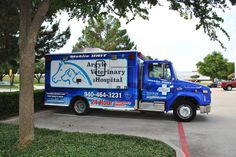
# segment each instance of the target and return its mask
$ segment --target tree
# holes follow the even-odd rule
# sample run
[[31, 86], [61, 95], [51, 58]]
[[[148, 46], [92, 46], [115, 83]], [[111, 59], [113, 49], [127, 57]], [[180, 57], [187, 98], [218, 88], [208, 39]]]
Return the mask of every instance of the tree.
[[36, 59], [37, 61], [44, 57], [46, 53], [52, 52], [62, 47], [66, 44], [66, 41], [70, 38], [71, 34], [70, 31], [70, 27], [66, 27], [68, 28], [66, 30], [61, 32], [59, 31], [59, 27], [60, 21], [55, 21], [57, 22], [52, 23], [49, 25], [47, 25], [41, 26], [40, 31], [38, 35], [35, 49], [36, 57]]
[[221, 79], [227, 77], [227, 65], [228, 63], [227, 58], [226, 60], [220, 52], [217, 52], [215, 51], [210, 54], [209, 54], [201, 61], [196, 64], [197, 66], [198, 72], [203, 75], [208, 76], [209, 76], [212, 81], [214, 81], [214, 78], [218, 78]]
[[[99, 14], [103, 14], [114, 13], [121, 17], [127, 18], [128, 12], [132, 12], [133, 17], [127, 20], [132, 20], [136, 16], [140, 16], [147, 19], [148, 11], [146, 6], [154, 6], [159, 4], [157, 0], [150, 0], [144, 1], [132, 0], [128, 1], [124, 0], [88, 0], [83, 1], [75, 0], [24, 0], [20, 0], [20, 29], [19, 44], [20, 66], [20, 86], [19, 107], [20, 105], [19, 114], [19, 131], [20, 139], [19, 137], [20, 148], [28, 145], [34, 138], [33, 103], [33, 92], [34, 70], [35, 53], [34, 50], [38, 33], [43, 22], [47, 17], [51, 18], [55, 17], [56, 13], [63, 10], [68, 12], [71, 18], [75, 17], [79, 19], [86, 19], [86, 17], [95, 17]], [[224, 0], [210, 1], [194, 1], [184, 0], [182, 1], [170, 0], [170, 9], [179, 11], [183, 17], [191, 17], [192, 15], [199, 19], [199, 23], [196, 28], [197, 29], [203, 27], [205, 31], [212, 40], [219, 41], [217, 34], [216, 36], [217, 29], [219, 29], [228, 36], [228, 35], [221, 26], [223, 19], [217, 14], [216, 9], [220, 9], [225, 10], [228, 6]], [[230, 0], [232, 5], [235, 5], [235, 0]]]
[[45, 72], [45, 61], [46, 60], [42, 59], [38, 61], [37, 61], [35, 65], [35, 72], [34, 76], [35, 78], [38, 82], [39, 84], [42, 77]]
[[119, 20], [111, 15], [107, 17], [105, 15], [101, 16], [101, 15], [95, 18], [91, 18], [88, 20], [88, 24], [82, 32], [83, 36], [79, 38], [77, 43], [73, 46], [73, 52], [78, 51], [78, 49], [85, 48], [100, 48], [107, 51], [112, 50], [126, 50], [135, 49], [136, 47], [127, 34], [127, 33], [126, 29], [121, 29], [121, 24]]
[[147, 55], [146, 57], [145, 55], [145, 60], [154, 60], [151, 56]]

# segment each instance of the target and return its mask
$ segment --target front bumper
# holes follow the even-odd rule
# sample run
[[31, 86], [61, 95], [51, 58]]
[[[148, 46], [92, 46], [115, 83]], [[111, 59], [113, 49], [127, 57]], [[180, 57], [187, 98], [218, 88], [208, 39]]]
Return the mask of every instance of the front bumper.
[[200, 106], [200, 113], [209, 113], [211, 110], [211, 106], [209, 105], [205, 106]]

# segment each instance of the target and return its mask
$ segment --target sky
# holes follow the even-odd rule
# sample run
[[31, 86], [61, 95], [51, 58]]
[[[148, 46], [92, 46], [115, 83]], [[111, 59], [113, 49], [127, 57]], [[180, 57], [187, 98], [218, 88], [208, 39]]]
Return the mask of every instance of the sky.
[[[161, 60], [166, 59], [172, 61], [177, 71], [193, 71], [197, 70], [196, 65], [197, 61], [202, 61], [205, 56], [213, 51], [220, 51], [229, 61], [234, 62], [236, 61], [236, 7], [230, 8], [232, 9], [226, 11], [222, 16], [224, 20], [223, 27], [227, 31], [231, 38], [229, 42], [225, 35], [220, 34], [219, 38], [224, 44], [227, 48], [226, 51], [220, 47], [220, 44], [216, 42], [210, 41], [210, 38], [205, 34], [203, 30], [195, 30], [195, 26], [197, 23], [197, 19], [187, 20], [180, 17], [179, 13], [174, 11], [170, 11], [167, 7], [162, 7], [156, 6], [149, 10], [149, 20], [144, 20], [138, 17], [133, 21], [127, 24], [125, 20], [121, 18], [122, 28], [127, 30], [127, 32], [132, 41], [137, 45], [137, 50], [145, 55], [149, 55], [153, 57]], [[71, 29], [71, 38], [67, 42], [65, 46], [53, 53], [70, 53], [72, 50], [73, 44], [74, 46], [78, 39], [82, 34], [82, 30], [87, 24], [75, 19], [68, 21], [68, 17], [66, 13], [62, 13], [59, 18], [61, 19], [60, 29], [63, 30], [70, 25]]]

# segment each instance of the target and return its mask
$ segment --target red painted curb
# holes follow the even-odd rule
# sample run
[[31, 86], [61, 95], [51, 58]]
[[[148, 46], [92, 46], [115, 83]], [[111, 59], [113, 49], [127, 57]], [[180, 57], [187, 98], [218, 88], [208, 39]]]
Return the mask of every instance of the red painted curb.
[[187, 143], [184, 130], [182, 123], [183, 122], [178, 122], [178, 130], [180, 141], [182, 147], [182, 151], [183, 151], [186, 157], [191, 157], [189, 152]]

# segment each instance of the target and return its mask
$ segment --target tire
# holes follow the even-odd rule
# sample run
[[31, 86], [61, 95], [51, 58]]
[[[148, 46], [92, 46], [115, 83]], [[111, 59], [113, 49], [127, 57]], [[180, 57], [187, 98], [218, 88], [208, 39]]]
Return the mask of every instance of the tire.
[[89, 113], [89, 106], [86, 100], [81, 99], [77, 99], [73, 102], [72, 106], [75, 113], [75, 114], [80, 115], [85, 115]]
[[193, 120], [195, 118], [196, 114], [196, 108], [193, 102], [188, 100], [184, 100], [177, 102], [175, 105], [173, 113], [175, 117], [178, 120], [176, 121], [185, 122], [189, 122]]
[[226, 87], [227, 91], [231, 91], [232, 90], [232, 86], [229, 85]]

